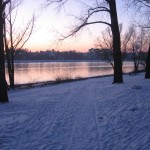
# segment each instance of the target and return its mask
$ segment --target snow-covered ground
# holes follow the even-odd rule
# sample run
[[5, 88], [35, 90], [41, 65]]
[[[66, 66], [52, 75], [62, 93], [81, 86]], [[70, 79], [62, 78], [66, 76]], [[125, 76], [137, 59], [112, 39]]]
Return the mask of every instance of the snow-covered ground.
[[73, 82], [50, 86], [39, 88], [21, 90], [11, 91], [9, 94], [10, 102], [6, 104], [0, 104], [0, 150], [149, 150], [150, 148], [150, 80], [144, 80], [144, 73], [132, 76], [125, 75], [124, 78], [125, 84], [111, 84], [112, 80], [112, 77], [98, 78], [81, 81]]

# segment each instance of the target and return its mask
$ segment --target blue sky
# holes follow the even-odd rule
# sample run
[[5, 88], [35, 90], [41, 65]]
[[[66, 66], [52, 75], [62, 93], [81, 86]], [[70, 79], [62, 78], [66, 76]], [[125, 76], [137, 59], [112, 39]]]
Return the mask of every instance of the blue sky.
[[[19, 12], [17, 18], [17, 24], [21, 26], [26, 24], [27, 20], [31, 18], [33, 13], [35, 12], [36, 16], [35, 26], [34, 31], [30, 39], [26, 45], [24, 47], [32, 50], [35, 51], [51, 49], [55, 48], [54, 49], [62, 51], [63, 50], [72, 50], [83, 51], [87, 51], [89, 48], [94, 47], [94, 42], [97, 37], [100, 36], [101, 31], [105, 29], [107, 26], [99, 24], [97, 25], [93, 25], [86, 28], [76, 36], [68, 39], [63, 42], [58, 44], [57, 39], [60, 37], [58, 33], [60, 33], [64, 34], [68, 32], [70, 28], [74, 25], [75, 21], [74, 17], [70, 15], [74, 15], [78, 16], [84, 9], [85, 8], [80, 5], [82, 4], [73, 3], [73, 1], [71, 1], [60, 11], [62, 12], [58, 12], [55, 6], [50, 6], [45, 8], [44, 5], [45, 0], [38, 0], [34, 1], [28, 0], [24, 0], [22, 4], [19, 7]], [[124, 28], [126, 27], [129, 21], [126, 15], [124, 15], [128, 13], [127, 12], [124, 5], [120, 3], [117, 3], [118, 11], [119, 22], [120, 22], [124, 23]], [[118, 0], [117, 2], [122, 2]], [[85, 2], [87, 1], [89, 0], [85, 0]]]

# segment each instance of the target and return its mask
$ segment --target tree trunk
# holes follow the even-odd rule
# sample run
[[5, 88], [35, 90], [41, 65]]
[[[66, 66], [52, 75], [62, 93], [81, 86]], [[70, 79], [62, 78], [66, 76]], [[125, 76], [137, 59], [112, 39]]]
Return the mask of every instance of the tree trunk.
[[12, 49], [12, 50], [11, 54], [12, 52], [11, 60], [11, 77], [10, 84], [10, 88], [14, 89], [15, 85], [14, 84], [14, 49]]
[[133, 59], [134, 65], [134, 72], [137, 73], [138, 69], [138, 65], [137, 58], [136, 54], [134, 53]]
[[[10, 84], [10, 88], [14, 89], [14, 48], [13, 44], [14, 46], [13, 41], [13, 27], [12, 20], [12, 16], [11, 15], [13, 14], [10, 13], [10, 43], [11, 47], [10, 51], [10, 55], [11, 69], [11, 73]], [[12, 4], [10, 0], [10, 12], [12, 10]]]
[[145, 79], [150, 79], [150, 44], [149, 47], [147, 58], [146, 61], [145, 74]]
[[137, 73], [138, 71], [138, 66], [136, 61], [137, 61], [134, 57], [134, 72]]
[[[4, 35], [5, 49], [7, 63], [7, 67], [9, 79], [10, 87], [11, 88], [13, 89], [14, 87], [13, 79], [12, 75], [12, 71], [11, 58], [11, 50], [9, 49], [7, 40], [6, 35], [6, 23], [4, 18]], [[6, 16], [4, 13], [5, 17], [6, 17]]]
[[10, 86], [11, 89], [14, 89], [15, 85], [14, 84], [14, 63], [13, 58], [10, 58], [10, 53], [9, 51], [7, 55], [7, 51], [6, 53], [7, 63], [8, 71]]
[[113, 83], [123, 83], [123, 78], [122, 67], [122, 63], [121, 48], [120, 33], [119, 29], [118, 20], [116, 6], [116, 2], [115, 0], [111, 0], [107, 3], [109, 3], [110, 10], [111, 26], [112, 33], [113, 37], [113, 48], [114, 64], [114, 78]]
[[5, 46], [6, 57], [7, 61], [7, 67], [9, 79], [9, 84], [11, 81], [11, 65], [10, 61], [9, 52], [7, 51], [9, 51], [7, 47]]
[[4, 24], [3, 20], [4, 22], [3, 18], [4, 20], [3, 15], [3, 2], [4, 1], [0, 0], [0, 102], [8, 102], [7, 86], [7, 84], [5, 76], [5, 59], [4, 48], [3, 33], [3, 25]]

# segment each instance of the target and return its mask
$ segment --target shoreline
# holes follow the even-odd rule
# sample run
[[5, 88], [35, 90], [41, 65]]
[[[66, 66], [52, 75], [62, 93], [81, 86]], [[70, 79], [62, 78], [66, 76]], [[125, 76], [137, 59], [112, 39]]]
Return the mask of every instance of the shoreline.
[[[97, 76], [89, 77], [85, 77], [81, 78], [83, 77], [72, 79], [62, 79], [61, 81], [61, 79], [57, 81], [44, 81], [33, 83], [32, 83], [16, 84], [14, 89], [7, 88], [9, 89], [7, 90], [12, 90], [23, 89], [27, 89], [41, 87], [52, 85], [56, 85], [59, 84], [72, 82], [85, 80], [89, 79], [100, 78], [112, 77], [114, 75], [112, 74], [108, 75]], [[140, 70], [137, 72], [133, 72], [135, 71], [127, 73], [123, 73], [123, 75], [130, 75], [128, 76], [136, 75], [136, 74], [145, 72], [145, 70]]]
[[15, 63], [42, 63], [47, 62], [48, 64], [48, 62], [52, 63], [50, 62], [54, 63], [57, 62], [55, 63], [64, 62], [106, 62], [107, 64], [107, 61], [106, 60], [102, 61], [104, 60], [15, 60]]
[[113, 76], [113, 74], [111, 74], [109, 75], [97, 76], [81, 78], [70, 79], [62, 80], [64, 79], [57, 81], [44, 81], [33, 83], [29, 83], [19, 84], [15, 84], [15, 88], [13, 89], [8, 88], [8, 90], [12, 90], [23, 89], [27, 89], [41, 87], [52, 85], [55, 85], [65, 83], [79, 81], [90, 79], [97, 78], [103, 78]]
[[[62, 62], [66, 63], [64, 62], [96, 62], [109, 63], [108, 60], [101, 60], [98, 59], [94, 60], [15, 60], [14, 64], [15, 63], [45, 63], [45, 62], [49, 63], [47, 62], [52, 63], [50, 62], [54, 63], [56, 62], [57, 63]], [[132, 63], [134, 61], [127, 60], [123, 62], [128, 62]]]

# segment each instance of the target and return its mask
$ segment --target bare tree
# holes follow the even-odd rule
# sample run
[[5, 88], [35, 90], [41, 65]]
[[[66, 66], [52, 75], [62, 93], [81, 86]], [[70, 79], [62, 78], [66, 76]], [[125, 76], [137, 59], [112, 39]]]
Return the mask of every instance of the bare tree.
[[[123, 81], [122, 65], [121, 50], [121, 45], [119, 28], [118, 21], [116, 5], [116, 0], [98, 0], [100, 1], [95, 0], [95, 4], [93, 6], [89, 6], [88, 4], [88, 8], [84, 16], [78, 17], [78, 18], [80, 21], [80, 23], [76, 25], [75, 26], [73, 30], [66, 36], [63, 36], [63, 40], [71, 36], [73, 36], [84, 27], [88, 25], [97, 24], [103, 24], [107, 25], [111, 28], [113, 43], [113, 47], [114, 65], [114, 76], [113, 83], [122, 83]], [[97, 14], [105, 14], [109, 16], [110, 18], [110, 22], [108, 22], [102, 19], [94, 20], [90, 19], [95, 15], [99, 15]], [[49, 4], [55, 3], [59, 3], [60, 5], [61, 6], [69, 0], [46, 0], [51, 3]]]
[[[106, 30], [101, 32], [101, 37], [98, 37], [95, 42], [95, 47], [98, 48], [103, 49], [104, 53], [105, 53], [105, 57], [108, 61], [114, 70], [114, 66], [113, 59], [114, 61], [113, 56], [113, 40], [112, 36], [113, 38], [112, 34], [111, 29], [109, 26], [105, 29]], [[119, 24], [119, 29], [121, 35], [122, 29], [122, 24], [123, 23]], [[111, 52], [112, 50], [112, 54]]]
[[7, 1], [0, 0], [0, 102], [7, 102], [9, 101], [8, 97], [7, 88], [7, 84], [5, 76], [5, 60], [4, 45], [3, 37], [4, 29], [4, 13], [6, 5], [11, 1], [9, 0], [5, 0]]
[[147, 29], [145, 28], [140, 27], [138, 32], [137, 41], [139, 49], [138, 52], [139, 50], [139, 59], [138, 57], [139, 61], [139, 64], [144, 65], [142, 66], [146, 67], [146, 62], [145, 64], [146, 57], [142, 57], [141, 53], [143, 52], [147, 52], [147, 50], [149, 46], [150, 40], [149, 42], [150, 35]]
[[138, 28], [134, 25], [132, 24], [128, 29], [124, 36], [125, 40], [123, 42], [123, 48], [127, 51], [131, 53], [132, 51], [132, 57], [134, 64], [134, 72], [137, 72], [140, 64], [144, 65], [143, 59], [141, 54], [143, 53], [141, 52], [145, 52], [148, 46], [148, 37], [144, 29], [142, 28]]
[[137, 41], [137, 33], [136, 29], [134, 25], [131, 25], [129, 28], [128, 32], [126, 34], [127, 40], [129, 40], [128, 45], [129, 43], [128, 47], [125, 48], [128, 48], [128, 51], [132, 52], [133, 56], [134, 67], [134, 71], [137, 72], [139, 64], [139, 52], [138, 51], [139, 47]]
[[[29, 39], [30, 38], [33, 31], [34, 23], [34, 14], [31, 20], [29, 20], [29, 21], [24, 28], [23, 30], [23, 28], [19, 31], [18, 29], [16, 32], [15, 27], [15, 23], [17, 16], [17, 9], [19, 5], [20, 5], [22, 1], [20, 0], [19, 1], [15, 1], [17, 2], [15, 6], [11, 1], [9, 5], [8, 4], [8, 9], [5, 13], [5, 22], [4, 26], [5, 32], [4, 36], [5, 46], [6, 58], [7, 60], [8, 72], [10, 84], [10, 88], [14, 89], [14, 61], [15, 57], [20, 49], [24, 48], [23, 47]], [[12, 17], [12, 13], [15, 12], [14, 18]]]
[[[141, 19], [137, 21], [137, 23], [140, 27], [150, 30], [150, 0], [128, 0], [128, 2], [129, 6], [133, 6], [136, 7], [136, 12], [138, 12], [137, 14], [141, 16], [142, 17], [138, 17]], [[150, 58], [149, 51], [150, 49], [148, 49], [148, 53], [146, 61], [146, 65], [145, 72], [146, 70], [145, 77], [145, 78], [149, 78], [150, 76], [149, 71], [150, 73], [150, 66], [148, 62], [150, 60], [149, 56]], [[149, 41], [149, 46], [150, 44], [150, 39]]]
[[150, 44], [149, 47], [147, 58], [146, 61], [145, 73], [145, 77], [146, 79], [150, 79]]
[[110, 27], [107, 27], [104, 32], [103, 30], [101, 33], [101, 37], [98, 37], [95, 42], [95, 47], [98, 48], [103, 49], [104, 51], [105, 57], [108, 61], [114, 70], [113, 57], [113, 53], [110, 53], [110, 50], [113, 50], [112, 35], [112, 33]]
[[[129, 8], [132, 7], [130, 8], [134, 8], [134, 15], [137, 21], [135, 22], [141, 27], [146, 28], [150, 28], [150, 1], [148, 0], [127, 0], [128, 4], [127, 2]], [[136, 17], [137, 15], [137, 19]]]
[[[140, 26], [144, 28], [150, 29], [150, 0], [135, 0], [136, 4], [140, 3], [139, 8], [143, 8], [141, 7], [144, 6], [145, 12], [145, 16], [147, 17], [146, 21], [147, 22], [141, 25], [141, 24], [140, 22]], [[145, 78], [148, 79], [150, 78], [150, 39], [149, 42], [149, 46], [148, 53], [146, 61], [145, 74]]]
[[121, 41], [121, 47], [123, 55], [123, 59], [124, 61], [127, 52], [129, 52], [129, 46], [131, 41], [131, 37], [132, 37], [134, 32], [133, 31], [135, 30], [132, 30], [131, 25], [127, 30], [122, 36], [122, 41], [121, 39], [122, 43]]

